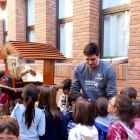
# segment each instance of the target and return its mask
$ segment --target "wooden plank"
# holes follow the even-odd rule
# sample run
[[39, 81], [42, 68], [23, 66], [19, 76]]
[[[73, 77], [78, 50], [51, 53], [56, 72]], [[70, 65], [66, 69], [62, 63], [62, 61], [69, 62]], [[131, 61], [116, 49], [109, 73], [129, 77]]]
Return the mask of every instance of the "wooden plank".
[[54, 73], [55, 61], [53, 60], [44, 60], [43, 74], [43, 84], [46, 85], [53, 85], [54, 83]]
[[42, 48], [47, 49], [53, 50], [51, 49], [56, 50], [57, 50], [57, 49], [51, 46], [50, 47], [46, 46], [39, 45], [41, 46], [35, 45], [36, 46], [28, 45], [29, 46], [21, 45], [17, 45], [17, 46], [13, 44], [12, 45], [16, 48], [20, 48], [18, 49], [22, 48], [20, 49], [27, 48], [31, 48], [29, 49], [34, 48], [39, 48], [37, 49], [41, 48], [44, 49]]
[[29, 59], [42, 60], [50, 59], [57, 60], [65, 60], [67, 58], [58, 57], [60, 58], [56, 57], [21, 57], [21, 59]]
[[35, 52], [41, 51], [39, 52], [44, 52], [44, 51], [48, 53], [49, 52], [55, 52], [60, 54], [61, 53], [57, 50], [51, 50], [53, 49], [49, 50], [51, 49], [46, 49], [36, 48], [32, 49], [28, 48], [15, 48], [19, 51], [24, 52], [30, 51]]
[[25, 52], [20, 51], [21, 54], [26, 54], [24, 55], [28, 54], [26, 55], [30, 54], [37, 55], [39, 54], [42, 55], [40, 54], [45, 55], [52, 55], [50, 56], [56, 55], [57, 56], [58, 55], [63, 56], [63, 55], [57, 52], [53, 53], [55, 52], [47, 52], [49, 53], [45, 52], [40, 52], [42, 51], [34, 52], [30, 51], [29, 53], [29, 51], [27, 52], [23, 51]]
[[52, 54], [54, 55], [48, 54], [33, 54], [29, 53], [31, 54], [23, 54], [21, 55], [25, 57], [28, 56], [26, 57], [31, 56], [36, 56], [36, 57], [41, 56], [44, 57], [42, 56], [47, 57], [63, 57], [63, 56], [59, 54], [60, 55], [56, 55]]

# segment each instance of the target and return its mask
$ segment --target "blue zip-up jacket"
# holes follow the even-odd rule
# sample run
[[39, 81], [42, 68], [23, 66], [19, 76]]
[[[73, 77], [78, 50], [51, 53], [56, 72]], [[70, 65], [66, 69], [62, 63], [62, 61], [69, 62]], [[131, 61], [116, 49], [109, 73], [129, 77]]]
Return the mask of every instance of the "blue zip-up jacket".
[[67, 132], [66, 122], [64, 116], [62, 112], [60, 112], [62, 117], [62, 118], [61, 120], [53, 119], [53, 118], [51, 119], [46, 116], [46, 115], [45, 113], [46, 119], [46, 128], [45, 135], [40, 137], [40, 140], [67, 140], [68, 135]]

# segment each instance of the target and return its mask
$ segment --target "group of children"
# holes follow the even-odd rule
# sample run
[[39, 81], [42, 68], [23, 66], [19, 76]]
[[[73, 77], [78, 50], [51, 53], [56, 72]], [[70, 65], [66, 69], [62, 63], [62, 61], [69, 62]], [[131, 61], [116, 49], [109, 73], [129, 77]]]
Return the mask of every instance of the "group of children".
[[[99, 98], [94, 102], [90, 99], [84, 99], [84, 95], [77, 91], [70, 92], [71, 80], [67, 79], [62, 82], [64, 84], [63, 93], [60, 98], [58, 106], [57, 105], [57, 90], [53, 86], [49, 86], [43, 85], [39, 91], [35, 85], [31, 84], [25, 86], [22, 95], [23, 100], [23, 104], [17, 104], [12, 112], [11, 117], [3, 117], [0, 121], [0, 137], [13, 137], [18, 140], [66, 140], [106, 140], [140, 140], [140, 101], [136, 99], [137, 95], [137, 91], [132, 87], [124, 88], [121, 93], [117, 95], [110, 100], [103, 97]], [[34, 103], [38, 101], [38, 105], [36, 108]]]

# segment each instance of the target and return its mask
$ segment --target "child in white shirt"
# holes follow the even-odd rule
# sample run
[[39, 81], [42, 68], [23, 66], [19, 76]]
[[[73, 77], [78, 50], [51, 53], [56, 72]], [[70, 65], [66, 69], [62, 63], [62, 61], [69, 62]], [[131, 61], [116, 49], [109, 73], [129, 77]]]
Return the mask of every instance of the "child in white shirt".
[[41, 136], [45, 134], [45, 116], [44, 111], [36, 107], [34, 107], [38, 96], [39, 92], [38, 88], [34, 85], [32, 84], [30, 84], [26, 86], [25, 87], [22, 94], [23, 102], [23, 104], [17, 104], [14, 109], [11, 115], [11, 117], [17, 120], [20, 128], [19, 134], [21, 137], [21, 139], [19, 140], [39, 140], [39, 136]]

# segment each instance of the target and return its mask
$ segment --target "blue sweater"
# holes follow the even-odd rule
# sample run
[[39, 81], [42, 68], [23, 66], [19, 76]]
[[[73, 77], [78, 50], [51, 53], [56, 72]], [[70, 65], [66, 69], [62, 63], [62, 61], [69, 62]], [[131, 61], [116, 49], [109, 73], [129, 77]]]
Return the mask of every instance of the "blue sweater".
[[63, 112], [60, 112], [62, 117], [62, 118], [61, 120], [53, 119], [48, 118], [45, 114], [46, 118], [46, 128], [45, 135], [40, 137], [40, 140], [67, 140], [67, 136], [68, 137], [66, 124], [64, 116], [62, 113]]
[[106, 125], [95, 121], [95, 127], [97, 128], [98, 132], [98, 134], [99, 140], [106, 140], [106, 134], [108, 130], [109, 126]]
[[71, 109], [67, 111], [65, 115], [66, 125], [68, 125], [68, 123], [72, 120], [74, 120], [73, 115], [72, 116], [73, 110]]

